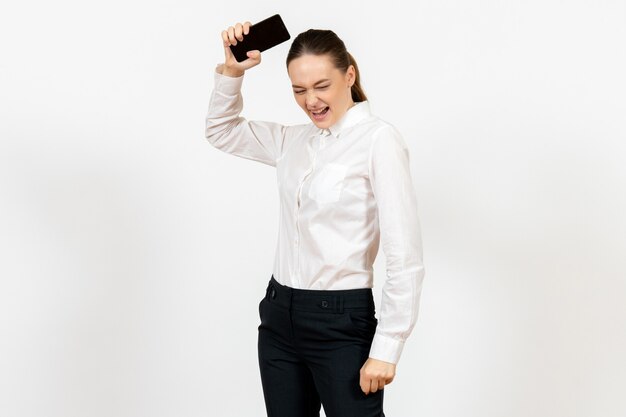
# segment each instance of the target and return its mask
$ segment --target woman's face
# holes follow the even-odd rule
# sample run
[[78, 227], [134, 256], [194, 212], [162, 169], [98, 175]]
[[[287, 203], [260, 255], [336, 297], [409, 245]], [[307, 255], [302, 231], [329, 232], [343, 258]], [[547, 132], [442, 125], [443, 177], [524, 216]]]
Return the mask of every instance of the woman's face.
[[338, 121], [354, 103], [351, 94], [351, 88], [355, 79], [355, 69], [351, 64], [345, 74], [335, 67], [328, 55], [315, 55], [307, 54], [294, 59], [289, 63], [288, 72], [292, 85], [294, 96], [297, 102], [318, 128], [328, 128]]

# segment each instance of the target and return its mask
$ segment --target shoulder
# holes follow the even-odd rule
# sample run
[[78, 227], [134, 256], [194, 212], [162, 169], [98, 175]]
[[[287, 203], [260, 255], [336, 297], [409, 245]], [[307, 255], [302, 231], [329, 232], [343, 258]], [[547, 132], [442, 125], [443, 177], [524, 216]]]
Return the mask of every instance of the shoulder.
[[377, 116], [373, 116], [373, 124], [371, 149], [397, 147], [404, 149], [408, 148], [407, 144], [400, 130], [393, 124]]
[[396, 167], [400, 164], [408, 163], [410, 156], [407, 144], [398, 128], [393, 124], [379, 118], [377, 122], [377, 128], [373, 133], [368, 156], [368, 171], [371, 176], [376, 167], [386, 170], [392, 167]]
[[367, 118], [361, 122], [362, 126], [367, 127], [372, 136], [372, 144], [381, 140], [381, 138], [386, 138], [381, 141], [387, 141], [394, 137], [402, 140], [402, 136], [399, 130], [396, 126], [387, 120], [379, 116], [376, 112], [371, 109], [371, 106], [368, 100], [368, 106], [369, 114]]

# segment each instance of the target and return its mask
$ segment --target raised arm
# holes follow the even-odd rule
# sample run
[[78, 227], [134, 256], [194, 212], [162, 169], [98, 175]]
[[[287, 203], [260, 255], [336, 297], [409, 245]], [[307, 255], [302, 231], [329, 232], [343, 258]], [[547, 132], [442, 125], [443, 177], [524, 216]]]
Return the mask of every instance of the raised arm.
[[243, 98], [241, 92], [241, 87], [245, 71], [261, 63], [261, 55], [259, 51], [248, 51], [249, 58], [241, 62], [236, 61], [229, 46], [233, 45], [242, 40], [244, 35], [248, 33], [250, 23], [238, 23], [221, 32], [225, 55], [225, 62], [217, 66], [214, 75], [214, 87], [210, 98], [205, 127], [205, 137], [216, 148], [233, 155], [275, 166], [277, 161], [283, 154], [287, 136], [290, 129], [286, 126], [277, 123], [262, 121], [249, 121], [240, 115], [243, 108]]

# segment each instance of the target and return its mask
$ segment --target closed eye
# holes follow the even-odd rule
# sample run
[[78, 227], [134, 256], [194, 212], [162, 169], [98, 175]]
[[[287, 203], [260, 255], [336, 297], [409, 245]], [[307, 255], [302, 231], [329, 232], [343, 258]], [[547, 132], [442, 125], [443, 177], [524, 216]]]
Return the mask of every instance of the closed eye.
[[[315, 89], [319, 90], [326, 90], [329, 86], [330, 85], [326, 85], [324, 86], [320, 86]], [[294, 90], [295, 95], [296, 94], [300, 94], [300, 95], [306, 92], [306, 90]]]

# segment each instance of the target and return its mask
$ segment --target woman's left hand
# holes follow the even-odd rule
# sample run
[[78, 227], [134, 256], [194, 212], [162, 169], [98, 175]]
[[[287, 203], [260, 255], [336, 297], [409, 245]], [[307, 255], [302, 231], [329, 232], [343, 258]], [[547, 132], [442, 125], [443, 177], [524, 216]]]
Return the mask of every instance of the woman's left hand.
[[396, 364], [391, 363], [371, 358], [369, 357], [360, 370], [360, 384], [362, 391], [366, 394], [372, 393], [383, 389], [385, 385], [390, 384], [394, 379], [396, 371]]

